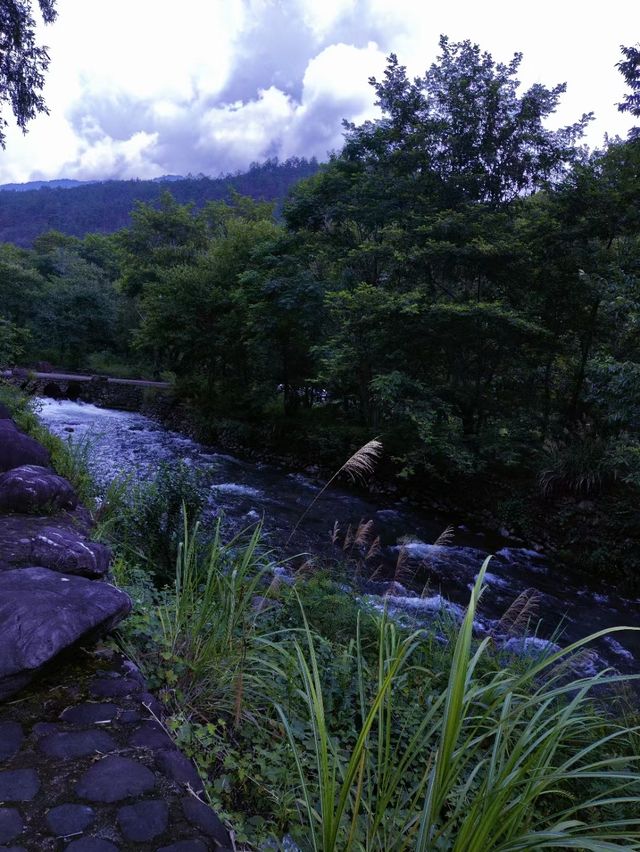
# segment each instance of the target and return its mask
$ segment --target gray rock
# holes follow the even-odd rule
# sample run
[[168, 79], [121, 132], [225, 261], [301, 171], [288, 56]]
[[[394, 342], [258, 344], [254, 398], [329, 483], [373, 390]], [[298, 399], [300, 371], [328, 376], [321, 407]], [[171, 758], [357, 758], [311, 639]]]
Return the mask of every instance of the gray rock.
[[23, 739], [23, 731], [20, 723], [8, 721], [0, 724], [0, 760], [4, 761], [9, 759], [15, 755], [20, 750]]
[[152, 721], [148, 721], [139, 726], [131, 736], [128, 742], [129, 746], [135, 748], [160, 749], [166, 749], [171, 747], [173, 743], [170, 737], [159, 723]]
[[0, 569], [14, 568], [22, 566], [38, 566], [61, 572], [95, 578], [103, 577], [108, 570], [111, 557], [110, 549], [102, 544], [89, 539], [83, 529], [74, 527], [74, 519], [68, 516], [58, 518], [11, 515], [0, 517]]
[[74, 509], [78, 503], [77, 495], [69, 482], [62, 477], [43, 467], [32, 465], [24, 465], [8, 471], [0, 475], [0, 512], [33, 513], [39, 511], [52, 511], [62, 509]]
[[115, 750], [117, 746], [114, 740], [107, 732], [95, 729], [86, 731], [65, 731], [46, 736], [40, 740], [39, 747], [47, 756], [63, 759], [79, 758], [97, 752], [105, 754]]
[[0, 843], [7, 843], [13, 840], [23, 831], [24, 825], [22, 817], [18, 810], [11, 808], [0, 808]]
[[53, 808], [46, 814], [46, 822], [52, 834], [61, 837], [73, 835], [83, 831], [95, 820], [95, 812], [90, 806], [68, 803]]
[[140, 691], [141, 687], [139, 681], [128, 678], [119, 677], [111, 679], [102, 677], [96, 679], [91, 683], [90, 688], [92, 695], [99, 697], [118, 697], [127, 696]]
[[167, 803], [160, 800], [150, 800], [119, 808], [117, 815], [117, 820], [125, 840], [132, 842], [142, 842], [151, 840], [164, 832], [167, 828], [169, 812]]
[[130, 598], [122, 591], [105, 583], [96, 583], [82, 578], [60, 574], [38, 566], [19, 569], [0, 572], [0, 699], [12, 694], [29, 680], [37, 670], [63, 650], [81, 639], [108, 630], [116, 624], [131, 610]]
[[32, 800], [36, 795], [40, 786], [40, 782], [37, 773], [34, 769], [20, 769], [16, 770], [6, 770], [0, 772], [0, 801], [7, 802], [27, 802]]
[[174, 842], [170, 845], [159, 848], [156, 852], [207, 852], [208, 846], [200, 840], [196, 839], [191, 839]]
[[118, 714], [118, 707], [110, 703], [94, 703], [88, 702], [71, 707], [68, 707], [61, 713], [60, 718], [65, 721], [74, 723], [85, 724], [93, 724], [111, 722]]
[[193, 796], [187, 796], [182, 799], [183, 812], [188, 820], [205, 834], [210, 837], [220, 845], [225, 847], [231, 845], [229, 834], [227, 830], [214, 811], [206, 804]]
[[176, 749], [170, 749], [156, 752], [156, 765], [163, 773], [173, 780], [182, 785], [190, 787], [192, 791], [198, 794], [202, 793], [204, 789], [203, 783], [193, 762]]
[[65, 847], [65, 852], [119, 852], [119, 849], [116, 845], [105, 839], [88, 837], [75, 840]]
[[19, 431], [13, 421], [3, 418], [0, 422], [0, 472], [4, 472], [23, 465], [37, 465], [47, 467], [50, 463], [49, 453], [39, 442]]
[[97, 802], [113, 803], [134, 796], [139, 796], [152, 790], [155, 786], [155, 778], [152, 772], [140, 763], [127, 758], [111, 755], [95, 763], [82, 777], [76, 786], [76, 792], [79, 797]]

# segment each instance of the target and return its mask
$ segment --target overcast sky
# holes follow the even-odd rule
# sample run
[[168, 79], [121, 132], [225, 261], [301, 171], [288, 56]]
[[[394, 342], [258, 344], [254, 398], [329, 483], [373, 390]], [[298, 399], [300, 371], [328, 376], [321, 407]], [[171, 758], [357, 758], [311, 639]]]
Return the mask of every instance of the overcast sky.
[[632, 121], [615, 110], [626, 89], [615, 64], [620, 58], [619, 45], [640, 42], [640, 1], [610, 0], [605, 4], [578, 0], [438, 0], [179, 0], [58, 0], [58, 22], [41, 30], [41, 37], [50, 48], [51, 60], [45, 92], [51, 114], [33, 121], [26, 137], [14, 128], [7, 133], [7, 150], [0, 154], [0, 183], [62, 177], [81, 179], [151, 177], [169, 173], [219, 175], [277, 155], [281, 160], [293, 155], [326, 159], [327, 151], [341, 147], [343, 117], [358, 122], [376, 115], [368, 76], [382, 74], [387, 53], [394, 51], [412, 74], [423, 74], [437, 54], [439, 33], [447, 33], [454, 41], [469, 38], [504, 62], [517, 50], [525, 53], [520, 75], [523, 85], [568, 83], [567, 92], [551, 126], [571, 123], [587, 111], [597, 114], [586, 139], [592, 147], [601, 143], [604, 133], [625, 135]]

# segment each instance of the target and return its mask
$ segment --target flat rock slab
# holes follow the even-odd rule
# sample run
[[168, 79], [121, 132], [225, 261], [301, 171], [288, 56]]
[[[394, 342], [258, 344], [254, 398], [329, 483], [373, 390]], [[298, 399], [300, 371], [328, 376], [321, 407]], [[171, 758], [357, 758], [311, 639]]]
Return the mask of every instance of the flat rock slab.
[[54, 835], [63, 837], [81, 833], [94, 822], [96, 815], [95, 811], [90, 806], [71, 803], [57, 806], [49, 810], [46, 816], [47, 825]]
[[139, 796], [154, 789], [155, 785], [155, 778], [153, 773], [141, 763], [130, 759], [113, 755], [109, 755], [93, 765], [81, 778], [76, 787], [76, 794], [81, 798], [94, 802], [114, 803], [132, 797]]
[[117, 820], [125, 840], [132, 842], [138, 842], [149, 841], [162, 834], [167, 828], [169, 816], [169, 809], [167, 803], [161, 800], [148, 800], [120, 808], [117, 815]]
[[67, 480], [44, 467], [33, 465], [24, 465], [0, 474], [0, 512], [26, 513], [51, 512], [63, 509], [74, 509], [78, 504], [78, 498], [72, 486]]
[[38, 774], [35, 769], [17, 769], [0, 771], [0, 801], [7, 802], [28, 802], [32, 800], [38, 792], [40, 785]]
[[86, 579], [57, 573], [46, 568], [29, 567], [0, 572], [0, 699], [8, 697], [24, 685], [36, 671], [60, 652], [85, 637], [112, 628], [131, 610], [130, 598], [122, 591], [105, 583], [96, 583]]
[[0, 419], [0, 473], [25, 465], [35, 465], [48, 467], [50, 463], [50, 457], [48, 451], [36, 440], [20, 432], [11, 419]]
[[21, 815], [18, 810], [11, 808], [0, 808], [0, 843], [7, 843], [15, 839], [23, 831], [24, 823]]
[[0, 569], [9, 569], [24, 566], [38, 566], [65, 573], [94, 578], [101, 578], [108, 572], [112, 552], [103, 544], [90, 540], [86, 529], [80, 524], [77, 529], [74, 525], [74, 519], [66, 515], [58, 517], [38, 517], [18, 515], [0, 516]]
[[0, 722], [0, 762], [5, 761], [11, 758], [19, 751], [23, 741], [23, 727], [17, 722]]
[[39, 740], [39, 747], [45, 754], [62, 759], [71, 759], [97, 753], [107, 754], [116, 749], [116, 744], [112, 737], [104, 730], [90, 730], [86, 731], [61, 731], [44, 737]]

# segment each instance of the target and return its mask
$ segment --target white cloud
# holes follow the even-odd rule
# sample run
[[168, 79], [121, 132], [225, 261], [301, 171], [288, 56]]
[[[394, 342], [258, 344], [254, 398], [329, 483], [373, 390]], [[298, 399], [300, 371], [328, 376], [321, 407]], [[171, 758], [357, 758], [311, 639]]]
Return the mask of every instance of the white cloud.
[[505, 0], [463, 1], [437, 5], [417, 0], [183, 0], [179, 5], [163, 0], [58, 0], [59, 20], [41, 31], [52, 57], [45, 93], [52, 115], [37, 117], [25, 138], [13, 127], [7, 133], [7, 149], [0, 159], [0, 182], [43, 177], [146, 177], [164, 173], [211, 172], [240, 169], [267, 156], [314, 155], [321, 158], [342, 144], [341, 118], [360, 122], [375, 115], [373, 91], [366, 80], [383, 73], [385, 55], [394, 50], [412, 74], [422, 74], [435, 58], [439, 34], [444, 31], [454, 40], [469, 38], [505, 61], [516, 51], [523, 51], [522, 84], [568, 82], [568, 91], [555, 118], [558, 124], [571, 122], [592, 109], [599, 117], [590, 133], [590, 144], [598, 144], [605, 130], [623, 135], [632, 121], [615, 110], [625, 91], [623, 80], [614, 67], [621, 43], [632, 43], [640, 29], [640, 4], [609, 0], [606, 14], [578, 3], [541, 0], [534, 7], [520, 5], [517, 20], [512, 3]]

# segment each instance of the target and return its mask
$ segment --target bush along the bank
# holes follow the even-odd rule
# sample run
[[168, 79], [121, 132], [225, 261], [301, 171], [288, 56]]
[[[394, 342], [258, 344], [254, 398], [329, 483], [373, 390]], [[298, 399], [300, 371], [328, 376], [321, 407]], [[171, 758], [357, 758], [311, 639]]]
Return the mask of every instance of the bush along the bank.
[[[122, 644], [139, 664], [164, 701], [168, 725], [181, 747], [197, 761], [213, 804], [237, 828], [237, 841], [247, 849], [276, 849], [286, 836], [305, 852], [449, 850], [510, 852], [543, 848], [596, 850], [640, 848], [640, 718], [628, 698], [630, 680], [608, 670], [589, 677], [578, 675], [577, 662], [591, 638], [537, 659], [508, 658], [487, 639], [474, 639], [473, 623], [483, 590], [484, 565], [478, 577], [462, 624], [440, 616], [429, 629], [407, 630], [384, 614], [369, 611], [325, 572], [286, 570], [261, 548], [259, 525], [226, 542], [220, 524], [207, 537], [183, 515], [173, 581], [159, 588], [145, 560], [136, 562], [125, 547], [116, 564], [116, 576], [136, 601], [135, 613], [121, 631]], [[118, 529], [118, 511], [113, 511], [111, 528]]]

